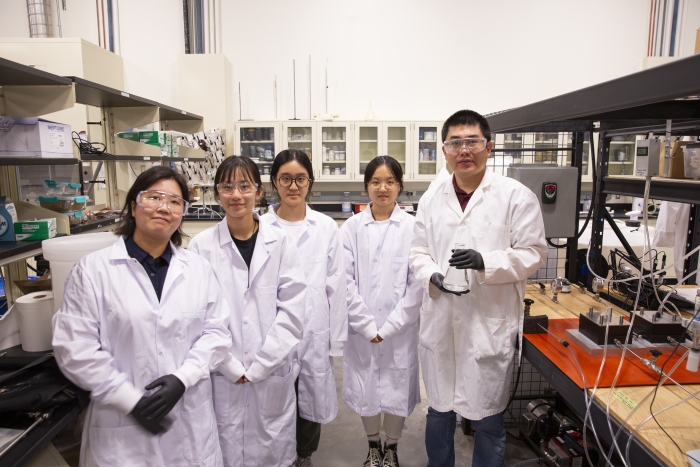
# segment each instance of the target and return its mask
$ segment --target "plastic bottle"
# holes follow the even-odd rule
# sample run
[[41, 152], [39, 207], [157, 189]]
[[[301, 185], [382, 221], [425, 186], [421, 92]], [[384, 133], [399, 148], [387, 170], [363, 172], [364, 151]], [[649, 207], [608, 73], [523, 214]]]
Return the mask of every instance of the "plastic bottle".
[[341, 207], [341, 211], [344, 212], [351, 212], [351, 208], [350, 193], [348, 192], [343, 192], [343, 197]]
[[587, 195], [586, 195], [584, 200], [583, 207], [583, 211], [586, 212], [590, 211], [591, 207], [591, 200], [589, 196]]

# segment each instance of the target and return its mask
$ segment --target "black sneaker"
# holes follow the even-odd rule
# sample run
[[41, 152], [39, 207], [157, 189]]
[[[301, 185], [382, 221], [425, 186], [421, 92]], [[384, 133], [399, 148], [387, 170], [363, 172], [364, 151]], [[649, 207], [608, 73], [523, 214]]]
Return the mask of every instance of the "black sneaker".
[[397, 455], [397, 443], [388, 445], [385, 443], [384, 449], [384, 453], [382, 462], [381, 467], [399, 467], [399, 463]]
[[362, 467], [382, 467], [383, 454], [381, 445], [381, 441], [369, 441], [369, 450], [367, 458]]

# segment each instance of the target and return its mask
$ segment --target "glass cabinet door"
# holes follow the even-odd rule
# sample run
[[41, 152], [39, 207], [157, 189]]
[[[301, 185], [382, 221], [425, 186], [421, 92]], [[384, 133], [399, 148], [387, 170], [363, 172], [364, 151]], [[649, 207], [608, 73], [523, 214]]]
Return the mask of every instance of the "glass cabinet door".
[[608, 175], [635, 175], [634, 167], [636, 139], [636, 135], [626, 135], [624, 136], [613, 136], [610, 145], [608, 171]]
[[281, 150], [286, 148], [300, 150], [306, 153], [306, 154], [313, 163], [313, 146], [312, 144], [316, 129], [315, 126], [315, 122], [305, 122], [301, 123], [291, 122], [283, 122], [283, 130], [285, 145], [284, 143], [285, 148], [281, 148]]
[[433, 180], [441, 169], [441, 161], [444, 157], [442, 151], [442, 145], [440, 142], [441, 134], [440, 136], [441, 127], [438, 122], [414, 122], [414, 141], [411, 158], [414, 162], [411, 164], [412, 168], [410, 172], [411, 179], [416, 180]]
[[317, 152], [315, 160], [315, 165], [318, 171], [318, 178], [327, 180], [352, 179], [350, 160], [351, 160], [351, 149], [350, 122], [319, 122], [317, 125], [318, 136], [320, 136], [320, 146]]
[[256, 164], [262, 177], [263, 181], [269, 181], [269, 175], [271, 167], [278, 150], [276, 139], [278, 136], [278, 122], [256, 122], [248, 124], [238, 124], [238, 129], [237, 134], [239, 151], [238, 155], [250, 157]]
[[357, 152], [358, 160], [357, 172], [361, 179], [364, 174], [367, 164], [373, 159], [379, 155], [379, 150], [380, 146], [379, 137], [381, 128], [381, 124], [366, 124], [362, 123], [356, 125]]
[[407, 138], [410, 133], [410, 122], [399, 123], [388, 122], [384, 124], [384, 139], [386, 142], [386, 153], [381, 155], [387, 155], [397, 160], [401, 166], [405, 175], [408, 175], [407, 164], [408, 149], [410, 146], [410, 140]]

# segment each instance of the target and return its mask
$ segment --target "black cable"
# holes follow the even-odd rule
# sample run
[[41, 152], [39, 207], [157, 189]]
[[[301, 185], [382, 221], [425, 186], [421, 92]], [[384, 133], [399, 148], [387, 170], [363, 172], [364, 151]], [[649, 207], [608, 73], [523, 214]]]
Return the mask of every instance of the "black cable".
[[510, 406], [514, 398], [518, 388], [521, 371], [523, 363], [523, 353], [521, 350], [520, 358], [520, 362], [519, 364], [514, 387], [511, 396], [506, 406], [506, 408]]
[[552, 247], [561, 249], [563, 248], [567, 248], [568, 246], [569, 241], [567, 239], [567, 242], [565, 244], [559, 245], [553, 243], [550, 238], [547, 238], [546, 240], [548, 244]]
[[[674, 355], [684, 339], [679, 339], [673, 349], [673, 350], [661, 367], [653, 397], [650, 403], [650, 414], [658, 426], [673, 443], [681, 454], [686, 454], [689, 458], [693, 459], [696, 463], [700, 463], [700, 461], [689, 454], [683, 451], [677, 443], [667, 432], [661, 425], [658, 420], [657, 420], [653, 410], [653, 405], [664, 373], [664, 368], [671, 358]], [[695, 312], [693, 316], [689, 321], [684, 330], [683, 336], [685, 336], [690, 326], [694, 321], [700, 311], [700, 307]]]
[[138, 176], [133, 168], [133, 165], [132, 167], [131, 162], [128, 162], [128, 164], [133, 173], [135, 177], [139, 177]]
[[[72, 131], [72, 139], [78, 148], [80, 154], [101, 155], [110, 158], [115, 158], [114, 156], [106, 152], [106, 146], [104, 143], [96, 142], [90, 142], [82, 139], [77, 131]], [[102, 146], [101, 150], [98, 146]]]

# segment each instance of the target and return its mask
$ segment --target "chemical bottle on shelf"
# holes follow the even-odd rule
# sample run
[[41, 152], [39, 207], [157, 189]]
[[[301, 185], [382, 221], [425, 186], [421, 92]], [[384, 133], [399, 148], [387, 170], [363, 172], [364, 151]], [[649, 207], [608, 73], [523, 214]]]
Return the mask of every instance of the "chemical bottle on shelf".
[[350, 193], [348, 192], [343, 192], [343, 196], [342, 200], [341, 209], [342, 212], [351, 212], [351, 208]]

